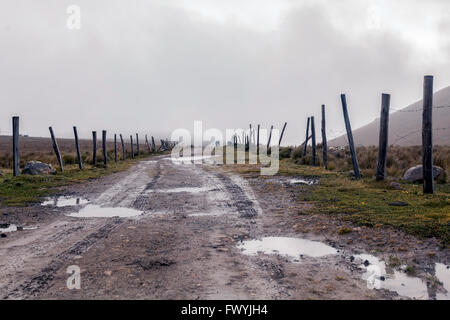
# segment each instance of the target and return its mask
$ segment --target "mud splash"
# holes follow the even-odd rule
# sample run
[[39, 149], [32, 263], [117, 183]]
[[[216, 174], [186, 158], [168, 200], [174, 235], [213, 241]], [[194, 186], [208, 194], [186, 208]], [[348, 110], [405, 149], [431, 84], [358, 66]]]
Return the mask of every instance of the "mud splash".
[[118, 207], [103, 207], [96, 205], [91, 204], [86, 206], [77, 212], [75, 212], [68, 215], [72, 217], [89, 218], [100, 217], [98, 218], [118, 217], [122, 217], [126, 218], [139, 216], [144, 212], [132, 208]]
[[386, 268], [386, 263], [374, 256], [367, 254], [361, 254], [354, 257], [362, 264], [359, 266], [367, 271], [363, 275], [363, 279], [367, 281], [367, 284], [370, 289], [384, 289], [395, 292], [402, 296], [408, 297], [414, 299], [418, 299], [425, 300], [429, 298], [426, 283], [421, 279], [417, 277], [408, 276], [405, 272], [396, 270], [391, 270], [388, 272]]
[[296, 260], [300, 258], [304, 255], [315, 258], [336, 254], [337, 250], [332, 247], [320, 242], [297, 238], [281, 237], [266, 237], [259, 240], [251, 240], [245, 241], [237, 246], [240, 249], [242, 249], [244, 254], [249, 255], [257, 255], [258, 253], [271, 254], [278, 254], [289, 257]]
[[40, 205], [45, 206], [53, 206], [57, 207], [76, 206], [83, 205], [89, 203], [89, 200], [79, 197], [61, 196], [63, 197], [59, 197], [53, 198], [54, 199], [49, 198]]

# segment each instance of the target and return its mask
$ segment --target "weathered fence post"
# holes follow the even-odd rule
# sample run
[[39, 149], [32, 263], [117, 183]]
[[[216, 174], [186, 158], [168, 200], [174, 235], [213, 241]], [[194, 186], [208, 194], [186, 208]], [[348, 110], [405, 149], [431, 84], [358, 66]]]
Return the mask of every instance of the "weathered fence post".
[[103, 159], [103, 163], [106, 168], [107, 163], [107, 159], [106, 144], [106, 136], [107, 132], [108, 131], [104, 130], [102, 132], [102, 143]]
[[117, 150], [117, 136], [118, 135], [114, 134], [114, 153], [115, 163], [119, 162], [118, 161]]
[[260, 138], [259, 140], [260, 134], [260, 124], [258, 124], [257, 129], [257, 156], [259, 156]]
[[432, 129], [432, 119], [433, 97], [433, 76], [424, 76], [423, 97], [423, 104], [422, 127], [422, 156], [423, 178], [423, 193], [430, 194], [434, 193], [433, 176], [433, 152]]
[[315, 166], [316, 166], [316, 142], [315, 129], [315, 125], [314, 116], [311, 116], [311, 129], [312, 147], [312, 165]]
[[153, 136], [151, 137], [152, 141], [152, 150], [154, 153], [156, 149], [155, 140], [154, 142], [154, 137]]
[[93, 157], [92, 161], [94, 167], [95, 166], [97, 165], [97, 133], [96, 131], [92, 131], [93, 143]]
[[122, 157], [123, 159], [121, 160], [126, 160], [126, 151], [124, 141], [122, 135], [123, 134], [119, 134], [121, 142], [122, 150]]
[[279, 140], [279, 144], [277, 145], [281, 146], [281, 142], [287, 125], [287, 122], [285, 122], [283, 127]]
[[309, 131], [310, 121], [310, 117], [308, 117], [307, 122], [306, 132], [306, 136], [304, 144], [303, 157], [306, 156], [308, 140], [309, 140]]
[[73, 128], [75, 140], [75, 144], [76, 148], [78, 163], [80, 171], [81, 169], [82, 171], [83, 167], [81, 155], [78, 138], [77, 129], [75, 125]]
[[385, 179], [385, 174], [387, 157], [388, 139], [389, 112], [390, 102], [390, 94], [382, 94], [382, 102], [380, 120], [379, 143], [378, 161], [377, 163], [376, 180], [381, 181]]
[[15, 176], [19, 176], [20, 174], [19, 161], [20, 161], [19, 156], [19, 117], [15, 115], [12, 119], [13, 133], [13, 175]]
[[49, 129], [52, 141], [53, 148], [57, 158], [61, 171], [62, 172], [64, 171], [64, 167], [61, 155], [59, 149], [52, 127], [50, 125]]
[[323, 162], [325, 169], [328, 169], [327, 152], [327, 146], [326, 129], [325, 110], [325, 105], [322, 105], [322, 114], [321, 129], [322, 137], [323, 157]]
[[355, 177], [356, 179], [360, 179], [361, 178], [361, 174], [360, 172], [355, 149], [351, 126], [350, 123], [348, 115], [346, 98], [345, 94], [341, 94], [341, 99], [344, 118], [347, 134], [349, 145], [349, 147], [352, 159], [352, 163], [354, 170]]
[[149, 144], [147, 134], [145, 134], [145, 141], [149, 154], [151, 153], [151, 149]]
[[139, 140], [138, 133], [136, 133], [136, 140], [137, 152], [137, 156], [141, 155], [140, 154], [140, 149]]
[[134, 136], [130, 135], [131, 147], [131, 158], [134, 159], [134, 148], [133, 141], [133, 137]]
[[272, 136], [273, 126], [272, 124], [270, 131], [268, 140], [267, 145], [267, 150], [269, 150], [270, 146], [271, 138]]

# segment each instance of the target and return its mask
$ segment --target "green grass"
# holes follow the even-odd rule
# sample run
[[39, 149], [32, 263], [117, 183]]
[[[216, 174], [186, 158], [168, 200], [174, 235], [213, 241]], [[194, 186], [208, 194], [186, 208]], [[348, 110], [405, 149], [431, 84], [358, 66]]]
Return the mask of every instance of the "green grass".
[[65, 170], [62, 174], [59, 170], [56, 175], [21, 175], [14, 178], [11, 172], [7, 172], [2, 176], [0, 176], [0, 206], [24, 206], [42, 201], [42, 197], [48, 196], [57, 192], [59, 187], [80, 183], [101, 177], [106, 175], [125, 170], [147, 156], [141, 156], [134, 159], [128, 159], [124, 161], [119, 161], [117, 164], [112, 161], [104, 168], [100, 166], [95, 167], [85, 164], [83, 170], [79, 170], [77, 165], [71, 165], [65, 166]]
[[[391, 226], [421, 237], [436, 237], [442, 240], [446, 245], [450, 245], [450, 184], [435, 184], [435, 193], [431, 195], [424, 195], [422, 191], [422, 185], [407, 183], [399, 181], [402, 190], [396, 190], [390, 187], [388, 182], [378, 182], [372, 177], [364, 178], [358, 181], [351, 178], [348, 174], [329, 171], [316, 167], [294, 165], [291, 160], [282, 160], [280, 166], [280, 175], [302, 175], [320, 178], [319, 183], [311, 187], [305, 187], [305, 192], [299, 200], [312, 202], [315, 206], [311, 209], [312, 213], [316, 212], [338, 216], [344, 220], [349, 221], [361, 226], [372, 227], [378, 225]], [[409, 206], [390, 206], [391, 202], [407, 202]]]

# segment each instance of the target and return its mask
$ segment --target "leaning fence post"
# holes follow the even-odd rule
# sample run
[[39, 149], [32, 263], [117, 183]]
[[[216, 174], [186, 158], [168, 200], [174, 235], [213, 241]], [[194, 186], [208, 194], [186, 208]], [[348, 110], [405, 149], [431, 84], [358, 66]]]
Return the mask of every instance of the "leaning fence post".
[[273, 126], [272, 124], [270, 131], [268, 140], [267, 145], [267, 150], [269, 150], [270, 146], [271, 138], [272, 136]]
[[345, 94], [341, 94], [341, 99], [344, 118], [347, 134], [352, 161], [352, 163], [354, 170], [355, 177], [356, 179], [360, 179], [361, 178], [361, 174], [360, 172], [355, 150], [354, 143], [351, 126], [350, 123], [348, 115], [346, 98]]
[[114, 156], [115, 162], [116, 164], [118, 160], [117, 151], [117, 136], [118, 135], [114, 134]]
[[278, 147], [279, 145], [280, 147], [282, 139], [287, 125], [287, 122], [285, 122], [280, 136], [279, 141]]
[[308, 117], [307, 121], [306, 134], [305, 143], [304, 141], [303, 157], [306, 156], [308, 140], [309, 140], [309, 131], [310, 121], [310, 117]]
[[325, 169], [328, 169], [327, 152], [327, 146], [326, 129], [325, 110], [325, 105], [322, 105], [322, 117], [321, 128], [322, 138], [323, 158], [323, 162]]
[[123, 134], [119, 134], [121, 142], [122, 150], [122, 157], [123, 159], [121, 160], [126, 160], [126, 151], [124, 141], [122, 135]]
[[13, 175], [15, 176], [19, 176], [20, 174], [19, 161], [20, 161], [19, 156], [19, 117], [15, 115], [12, 119], [13, 133]]
[[433, 152], [432, 129], [432, 119], [433, 97], [433, 76], [424, 76], [423, 95], [423, 104], [422, 127], [422, 157], [423, 179], [423, 192], [429, 194], [434, 193], [433, 176]]
[[140, 149], [139, 140], [138, 133], [136, 133], [136, 140], [137, 152], [137, 156], [141, 155], [140, 154]]
[[105, 167], [107, 164], [107, 160], [106, 143], [106, 136], [107, 132], [108, 131], [104, 130], [102, 132], [102, 143], [103, 159], [103, 163]]
[[133, 160], [134, 158], [134, 148], [133, 141], [133, 137], [134, 136], [130, 135], [131, 147], [131, 156]]
[[381, 181], [385, 179], [385, 174], [387, 157], [388, 139], [389, 110], [390, 104], [390, 94], [382, 94], [382, 102], [380, 120], [379, 143], [379, 150], [376, 175], [376, 180]]
[[93, 156], [92, 163], [93, 161], [93, 166], [96, 166], [97, 164], [97, 133], [96, 131], [92, 131], [93, 145]]
[[78, 163], [80, 171], [81, 169], [82, 171], [83, 167], [81, 155], [78, 138], [77, 129], [75, 125], [73, 128], [75, 140], [75, 144], [76, 148]]
[[316, 166], [316, 144], [315, 127], [314, 116], [311, 116], [311, 128], [312, 146], [312, 165], [315, 166]]
[[145, 134], [145, 141], [149, 154], [151, 153], [150, 145], [149, 144], [147, 134]]
[[153, 135], [151, 138], [152, 140], [152, 151], [155, 152], [156, 151], [156, 147]]
[[64, 167], [62, 159], [57, 142], [55, 138], [53, 130], [51, 126], [50, 125], [49, 129], [52, 141], [53, 148], [57, 158], [61, 171], [62, 172], [64, 171]]

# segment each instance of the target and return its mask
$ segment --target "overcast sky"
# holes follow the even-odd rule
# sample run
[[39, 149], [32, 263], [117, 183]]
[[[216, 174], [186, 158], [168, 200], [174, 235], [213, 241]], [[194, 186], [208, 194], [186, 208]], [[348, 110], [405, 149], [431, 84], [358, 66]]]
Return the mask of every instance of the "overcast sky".
[[[2, 134], [11, 132], [11, 115], [21, 115], [21, 133], [37, 136], [48, 136], [48, 126], [52, 125], [57, 135], [72, 137], [72, 125], [78, 125], [81, 137], [89, 137], [91, 130], [107, 129], [111, 133], [169, 133], [175, 128], [193, 129], [193, 120], [203, 120], [205, 128], [247, 128], [249, 123], [280, 127], [287, 120], [286, 143], [299, 144], [304, 137], [306, 118], [314, 114], [319, 127], [321, 103], [327, 105], [328, 135], [333, 136], [344, 128], [339, 95], [346, 92], [352, 125], [355, 129], [379, 116], [381, 92], [392, 93], [392, 107], [400, 108], [421, 98], [423, 75], [435, 75], [435, 90], [450, 85], [450, 0], [416, 0], [179, 0], [25, 0], [2, 0], [0, 10], [0, 130]], [[68, 5], [78, 5], [81, 10], [81, 30], [71, 30], [66, 27]]]

